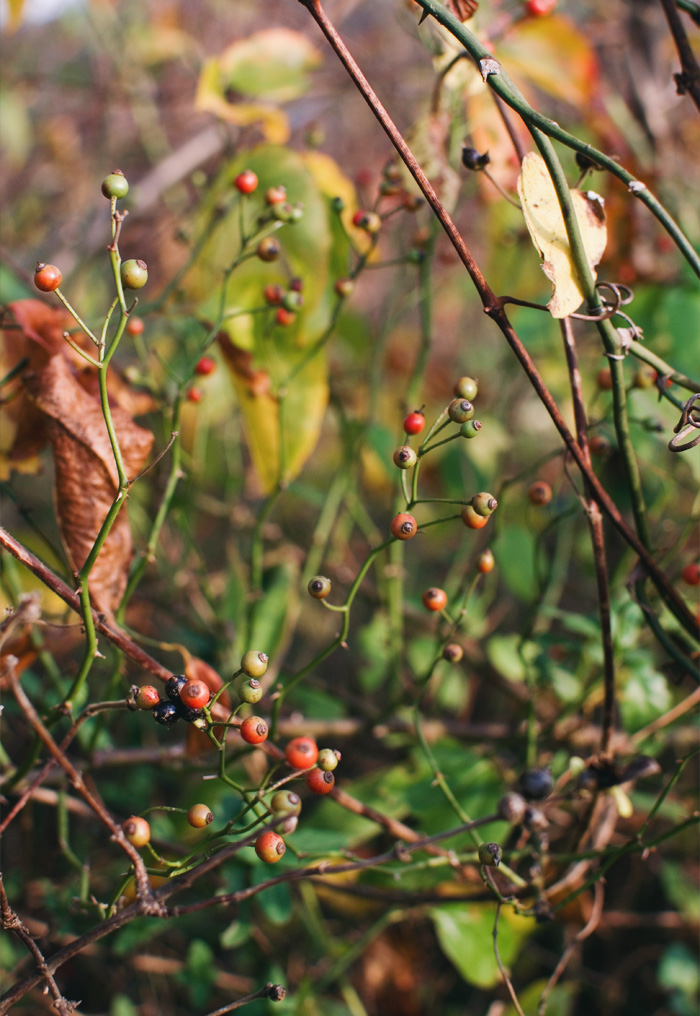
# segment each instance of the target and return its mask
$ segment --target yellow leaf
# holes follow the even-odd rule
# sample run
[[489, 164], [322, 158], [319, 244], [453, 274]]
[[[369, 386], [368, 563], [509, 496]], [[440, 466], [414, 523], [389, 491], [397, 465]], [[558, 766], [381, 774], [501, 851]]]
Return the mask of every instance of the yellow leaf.
[[220, 80], [219, 65], [217, 59], [210, 59], [203, 65], [198, 83], [195, 101], [195, 108], [201, 111], [212, 113], [227, 122], [239, 126], [248, 126], [258, 123], [266, 140], [273, 144], [284, 144], [289, 137], [290, 132], [288, 120], [284, 112], [276, 106], [265, 102], [231, 103], [225, 98]]
[[[554, 292], [547, 306], [554, 318], [564, 318], [578, 309], [584, 298], [573, 261], [562, 214], [554, 187], [543, 159], [536, 153], [528, 153], [523, 161], [518, 189], [527, 226], [534, 244], [543, 260], [542, 269], [552, 283]], [[589, 264], [595, 277], [595, 267], [599, 262], [606, 246], [607, 234], [602, 198], [592, 192], [582, 192], [572, 188], [571, 194]]]
[[10, 31], [16, 30], [19, 26], [22, 20], [23, 11], [25, 4], [25, 0], [8, 0], [9, 18], [8, 27]]

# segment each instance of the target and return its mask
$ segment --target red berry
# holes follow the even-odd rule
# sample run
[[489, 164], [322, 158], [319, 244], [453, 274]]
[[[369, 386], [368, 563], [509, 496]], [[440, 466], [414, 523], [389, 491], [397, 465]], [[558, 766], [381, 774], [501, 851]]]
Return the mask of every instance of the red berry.
[[187, 822], [194, 828], [203, 828], [212, 822], [214, 817], [208, 806], [201, 804], [196, 804], [191, 807], [187, 813]]
[[406, 416], [403, 422], [403, 427], [406, 434], [412, 435], [416, 435], [422, 431], [425, 425], [425, 419], [424, 415], [419, 409]]
[[133, 845], [137, 847], [145, 846], [150, 840], [151, 832], [149, 823], [143, 818], [138, 816], [132, 816], [122, 824], [122, 829], [128, 841]]
[[325, 771], [315, 768], [306, 774], [305, 779], [307, 786], [314, 794], [321, 795], [327, 794], [333, 789], [335, 782], [335, 778], [333, 772], [329, 771]]
[[187, 392], [187, 400], [193, 403], [199, 403], [203, 398], [203, 394], [202, 390], [195, 387], [191, 387]]
[[552, 500], [552, 488], [548, 482], [541, 480], [537, 480], [528, 488], [528, 498], [532, 504], [540, 506], [547, 506]]
[[210, 691], [209, 686], [204, 682], [196, 679], [192, 679], [186, 683], [180, 692], [180, 700], [184, 706], [194, 709], [200, 709], [209, 703], [210, 695]]
[[696, 586], [700, 584], [700, 566], [696, 563], [689, 563], [683, 567], [682, 572], [683, 581], [687, 584], [692, 586]]
[[140, 687], [135, 700], [138, 708], [143, 710], [152, 709], [160, 703], [160, 696], [158, 691], [155, 687], [148, 685]]
[[263, 294], [266, 302], [271, 305], [280, 305], [285, 295], [284, 287], [278, 284], [269, 284], [264, 289]]
[[203, 356], [196, 365], [194, 369], [194, 373], [200, 376], [207, 376], [213, 373], [216, 369], [216, 363], [211, 357]]
[[550, 14], [556, 5], [557, 0], [526, 0], [526, 9], [528, 14], [534, 17], [541, 17]]
[[285, 327], [290, 325], [296, 320], [296, 314], [284, 307], [279, 307], [275, 314], [275, 318], [278, 325]]
[[484, 527], [489, 522], [489, 516], [478, 515], [470, 503], [464, 507], [461, 511], [462, 520], [467, 527], [473, 529], [478, 530]]
[[285, 755], [287, 762], [292, 768], [299, 769], [308, 769], [315, 765], [318, 757], [318, 748], [315, 741], [311, 737], [302, 736], [293, 739], [288, 743], [285, 749]]
[[132, 336], [136, 336], [140, 335], [144, 332], [145, 326], [143, 319], [136, 317], [130, 317], [127, 324], [126, 329], [127, 333]]
[[415, 536], [418, 528], [417, 523], [414, 517], [407, 513], [399, 513], [393, 519], [391, 523], [391, 532], [394, 537], [403, 541], [409, 540]]
[[610, 451], [610, 442], [604, 435], [598, 434], [594, 434], [591, 438], [589, 444], [591, 454], [598, 456], [602, 456]]
[[436, 587], [430, 587], [423, 593], [422, 598], [423, 605], [429, 610], [434, 611], [440, 611], [444, 609], [447, 603], [447, 595], [444, 590]]
[[241, 737], [248, 743], [253, 744], [258, 744], [266, 740], [268, 736], [269, 730], [267, 723], [260, 717], [254, 716], [250, 716], [243, 721], [240, 728]]
[[257, 189], [258, 181], [257, 175], [250, 169], [246, 169], [236, 176], [234, 182], [234, 186], [238, 189], [240, 193], [249, 194]]
[[54, 265], [38, 262], [35, 269], [34, 282], [36, 287], [43, 292], [53, 292], [59, 287], [62, 281], [62, 274], [59, 268]]
[[283, 186], [275, 186], [277, 187], [272, 187], [267, 190], [265, 196], [265, 200], [268, 205], [274, 205], [286, 202], [287, 195], [286, 194], [286, 188]]
[[286, 846], [281, 836], [273, 831], [269, 830], [260, 835], [255, 843], [255, 851], [258, 857], [263, 861], [267, 863], [275, 863], [281, 859], [285, 852]]
[[609, 367], [603, 367], [598, 373], [596, 378], [599, 389], [604, 390], [610, 390], [612, 387], [612, 375]]
[[487, 549], [481, 553], [477, 559], [476, 566], [478, 571], [483, 574], [491, 573], [495, 565], [495, 560], [491, 549]]

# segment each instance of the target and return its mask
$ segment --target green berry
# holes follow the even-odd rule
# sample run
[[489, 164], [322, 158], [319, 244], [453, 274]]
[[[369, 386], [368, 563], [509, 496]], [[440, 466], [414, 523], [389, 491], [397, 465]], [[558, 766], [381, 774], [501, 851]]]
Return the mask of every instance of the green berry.
[[469, 376], [465, 376], [458, 379], [454, 386], [454, 397], [467, 399], [473, 401], [476, 397], [478, 393], [478, 380]]
[[118, 199], [124, 198], [129, 192], [129, 185], [122, 171], [117, 169], [104, 178], [101, 185], [102, 194], [109, 199], [115, 198]]
[[320, 599], [324, 599], [331, 593], [331, 580], [324, 576], [318, 575], [311, 579], [307, 587], [309, 593], [313, 598]]
[[472, 419], [474, 415], [474, 408], [471, 402], [465, 398], [457, 398], [450, 403], [448, 407], [448, 415], [452, 421], [460, 424], [464, 424]]
[[148, 271], [146, 262], [140, 259], [130, 259], [122, 263], [120, 270], [121, 281], [124, 288], [137, 290], [143, 288], [146, 284], [148, 280]]
[[495, 511], [498, 506], [497, 500], [489, 492], [480, 492], [471, 499], [471, 506], [477, 514], [483, 517], [489, 517]]
[[480, 864], [491, 867], [496, 867], [500, 864], [502, 857], [502, 852], [500, 846], [493, 842], [481, 844], [478, 849], [478, 855]]
[[265, 674], [268, 666], [269, 658], [267, 654], [259, 651], [250, 650], [244, 654], [241, 660], [241, 668], [248, 677], [255, 678], [260, 678]]
[[254, 678], [252, 678], [243, 684], [240, 689], [240, 696], [243, 701], [249, 704], [255, 704], [260, 701], [263, 695], [263, 690], [259, 681]]
[[472, 419], [464, 423], [460, 427], [460, 435], [468, 439], [475, 437], [482, 428], [481, 421]]
[[417, 459], [417, 455], [414, 449], [407, 445], [399, 447], [394, 453], [393, 458], [394, 464], [400, 469], [407, 470], [416, 464]]
[[329, 748], [325, 748], [320, 750], [318, 755], [317, 764], [320, 769], [326, 772], [331, 772], [336, 769], [341, 757], [340, 752]]
[[273, 795], [270, 801], [270, 808], [276, 815], [285, 816], [289, 815], [298, 816], [300, 813], [302, 805], [301, 799], [297, 793], [289, 790], [280, 790]]

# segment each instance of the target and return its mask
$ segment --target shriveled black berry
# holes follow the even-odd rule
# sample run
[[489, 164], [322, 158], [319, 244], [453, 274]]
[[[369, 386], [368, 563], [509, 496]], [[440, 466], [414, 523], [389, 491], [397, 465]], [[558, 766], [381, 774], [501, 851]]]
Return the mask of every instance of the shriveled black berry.
[[517, 789], [527, 800], [542, 800], [550, 794], [553, 788], [553, 778], [551, 773], [548, 769], [541, 767], [534, 767], [527, 770], [519, 777]]
[[202, 717], [203, 715], [203, 710], [184, 705], [185, 704], [178, 700], [174, 705], [176, 710], [177, 717], [182, 719], [187, 722], [191, 722]]
[[165, 726], [171, 726], [177, 722], [178, 718], [178, 711], [177, 707], [174, 703], [163, 701], [156, 706], [153, 710], [153, 715], [156, 721]]
[[187, 682], [187, 678], [183, 675], [175, 675], [166, 682], [165, 689], [167, 695], [171, 702], [176, 703], [180, 703], [180, 693], [182, 689]]

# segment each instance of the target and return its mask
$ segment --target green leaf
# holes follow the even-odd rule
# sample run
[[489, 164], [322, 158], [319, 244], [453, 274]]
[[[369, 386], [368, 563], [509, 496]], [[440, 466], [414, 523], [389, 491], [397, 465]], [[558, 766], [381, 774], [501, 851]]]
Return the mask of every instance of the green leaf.
[[221, 82], [225, 91], [232, 89], [244, 95], [274, 102], [287, 102], [297, 98], [307, 90], [309, 84], [308, 72], [321, 63], [320, 51], [301, 33], [281, 26], [258, 31], [234, 43], [223, 51], [216, 60]]
[[[501, 978], [494, 952], [492, 934], [494, 919], [494, 906], [449, 904], [430, 911], [440, 946], [443, 952], [453, 964], [466, 982], [484, 989], [494, 987]], [[509, 912], [501, 912], [498, 929], [498, 948], [503, 963], [507, 967], [515, 960], [525, 939], [529, 936], [534, 927], [534, 921]]]
[[510, 589], [518, 598], [527, 603], [531, 602], [539, 596], [539, 583], [537, 579], [535, 567], [535, 536], [531, 530], [515, 524], [510, 524], [501, 528], [496, 539], [492, 545], [492, 550], [497, 561], [501, 576]]
[[637, 730], [671, 708], [672, 699], [666, 678], [659, 672], [644, 658], [634, 659], [634, 669], [624, 685], [620, 702], [620, 710], [625, 730]]
[[669, 990], [674, 989], [689, 998], [696, 996], [700, 985], [700, 969], [696, 955], [683, 943], [673, 943], [665, 950], [658, 969], [658, 980], [661, 986]]

